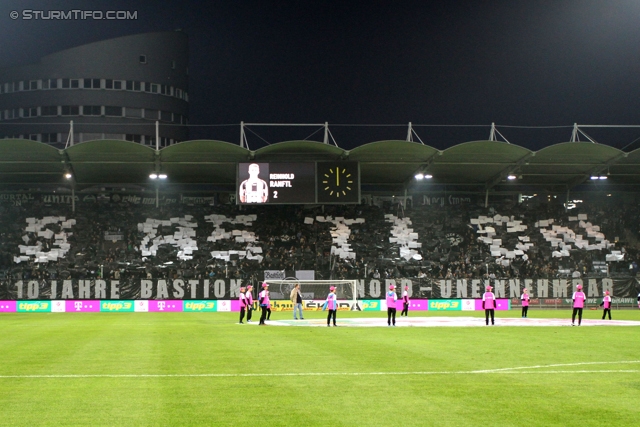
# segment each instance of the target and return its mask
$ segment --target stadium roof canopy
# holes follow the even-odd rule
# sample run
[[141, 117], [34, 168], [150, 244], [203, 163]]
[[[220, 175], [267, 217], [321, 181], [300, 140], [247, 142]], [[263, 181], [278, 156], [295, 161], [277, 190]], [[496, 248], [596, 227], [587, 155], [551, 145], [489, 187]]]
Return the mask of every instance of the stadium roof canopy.
[[[495, 188], [540, 187], [557, 190], [568, 189], [590, 181], [591, 176], [606, 176], [608, 188], [627, 189], [640, 185], [640, 149], [627, 153], [612, 147], [590, 142], [569, 142], [552, 145], [536, 152], [509, 143], [494, 141], [475, 141], [459, 144], [442, 151], [420, 143], [395, 140], [372, 142], [348, 151], [332, 145], [308, 141], [288, 141], [270, 145], [254, 151], [227, 142], [210, 140], [187, 141], [158, 150], [136, 143], [118, 140], [99, 140], [84, 142], [60, 151], [44, 143], [28, 140], [0, 139], [0, 186], [67, 185], [64, 174], [70, 172], [77, 189], [103, 185], [148, 185], [151, 172], [162, 172], [168, 175], [167, 185], [211, 185], [235, 188], [237, 162], [267, 162], [359, 161], [361, 171], [361, 182], [367, 191], [396, 191], [420, 185], [444, 185], [448, 187], [479, 191]], [[431, 180], [417, 183], [413, 176], [417, 173], [433, 175]], [[506, 180], [509, 175], [515, 176], [516, 180]]]

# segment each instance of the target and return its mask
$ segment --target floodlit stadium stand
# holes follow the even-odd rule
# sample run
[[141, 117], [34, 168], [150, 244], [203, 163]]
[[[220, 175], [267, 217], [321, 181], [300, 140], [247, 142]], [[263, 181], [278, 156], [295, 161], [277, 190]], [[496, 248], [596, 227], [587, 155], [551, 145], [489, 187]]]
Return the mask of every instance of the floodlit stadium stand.
[[[0, 280], [31, 280], [116, 278], [231, 278], [258, 283], [266, 270], [314, 270], [317, 280], [418, 277], [434, 279], [518, 278], [636, 275], [638, 257], [638, 197], [628, 190], [639, 184], [638, 150], [628, 153], [597, 144], [575, 142], [554, 145], [534, 153], [513, 145], [492, 141], [468, 142], [441, 152], [419, 143], [400, 141], [373, 142], [349, 151], [331, 145], [306, 141], [285, 142], [253, 151], [222, 141], [190, 141], [157, 150], [127, 141], [90, 141], [60, 151], [46, 144], [25, 140], [0, 140], [0, 188]], [[241, 206], [235, 204], [236, 164], [246, 161], [359, 161], [361, 178], [361, 204]], [[169, 175], [165, 183], [148, 178], [153, 172]], [[419, 181], [413, 178], [418, 173], [433, 175], [433, 179]], [[591, 175], [606, 174], [608, 179], [592, 182]], [[518, 176], [514, 183], [506, 178], [511, 173]]]

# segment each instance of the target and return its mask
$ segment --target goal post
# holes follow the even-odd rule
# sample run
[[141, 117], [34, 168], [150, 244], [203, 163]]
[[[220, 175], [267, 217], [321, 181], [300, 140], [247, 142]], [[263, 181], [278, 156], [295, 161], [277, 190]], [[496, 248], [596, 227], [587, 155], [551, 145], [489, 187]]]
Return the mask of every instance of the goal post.
[[357, 310], [357, 280], [307, 280], [285, 279], [283, 280], [267, 280], [265, 281], [269, 286], [271, 294], [278, 297], [282, 294], [282, 299], [289, 299], [291, 292], [297, 283], [300, 285], [300, 289], [303, 299], [320, 300], [325, 300], [329, 294], [331, 286], [335, 286], [336, 295], [338, 300], [344, 300], [352, 302], [352, 310]]

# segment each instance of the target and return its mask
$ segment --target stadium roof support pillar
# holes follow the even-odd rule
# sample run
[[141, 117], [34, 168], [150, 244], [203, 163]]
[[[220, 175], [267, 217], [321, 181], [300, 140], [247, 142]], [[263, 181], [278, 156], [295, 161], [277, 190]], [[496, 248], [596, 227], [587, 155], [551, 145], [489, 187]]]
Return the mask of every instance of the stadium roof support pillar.
[[576, 142], [578, 139], [578, 128], [577, 123], [574, 123], [572, 134], [570, 141], [571, 142]]
[[497, 130], [494, 122], [492, 122], [491, 127], [489, 138], [489, 141], [498, 141], [496, 135], [498, 135], [508, 144], [510, 144], [510, 142]]
[[409, 142], [415, 142], [414, 139], [414, 135], [422, 145], [425, 145], [421, 138], [419, 136], [415, 131], [413, 128], [412, 122], [409, 122], [408, 125], [406, 141]]
[[588, 135], [582, 130], [581, 130], [577, 124], [578, 123], [574, 123], [574, 125], [570, 142], [580, 142], [580, 138], [579, 135], [582, 134], [588, 140], [593, 143], [597, 143], [595, 140]]
[[[161, 170], [160, 157], [160, 153], [158, 143], [158, 138], [156, 138], [156, 147], [154, 163], [154, 172], [155, 174], [159, 174]], [[156, 208], [159, 208], [159, 179], [155, 179], [154, 181], [155, 191], [155, 202]]]
[[489, 190], [490, 189], [486, 188], [485, 193], [485, 200], [484, 207], [487, 208], [488, 206]]
[[244, 121], [241, 121], [240, 124], [240, 147], [245, 148], [245, 143], [246, 139], [244, 126]]
[[328, 122], [325, 122], [324, 127], [324, 134], [323, 143], [328, 145], [329, 143], [329, 133]]
[[160, 142], [159, 125], [159, 121], [156, 121], [155, 124], [156, 147], [156, 151], [159, 151]]
[[74, 145], [74, 124], [72, 119], [70, 122], [70, 128], [68, 137], [66, 142], [65, 149], [69, 147]]
[[63, 158], [62, 162], [65, 166], [66, 173], [70, 174], [70, 177], [64, 176], [69, 180], [69, 184], [71, 189], [72, 197], [72, 212], [76, 213], [75, 212], [75, 196], [76, 176], [75, 171], [67, 153], [66, 150], [59, 150], [59, 151]]

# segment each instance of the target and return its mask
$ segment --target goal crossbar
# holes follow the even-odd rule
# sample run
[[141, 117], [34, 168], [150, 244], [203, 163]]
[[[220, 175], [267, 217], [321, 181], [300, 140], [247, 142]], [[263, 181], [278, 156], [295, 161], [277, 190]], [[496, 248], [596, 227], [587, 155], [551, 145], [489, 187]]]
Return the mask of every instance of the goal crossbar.
[[[271, 286], [276, 286], [281, 287], [285, 285], [289, 291], [297, 284], [300, 284], [302, 294], [311, 287], [316, 287], [320, 289], [320, 287], [324, 286], [323, 290], [328, 294], [330, 286], [335, 286], [337, 291], [338, 299], [353, 301], [354, 305], [357, 301], [357, 280], [351, 280], [347, 279], [341, 280], [307, 280], [286, 279], [282, 280], [269, 280], [263, 281]], [[326, 295], [322, 297], [314, 299], [325, 299]], [[348, 289], [339, 289], [342, 287], [346, 287]], [[345, 296], [349, 296], [346, 299]]]

